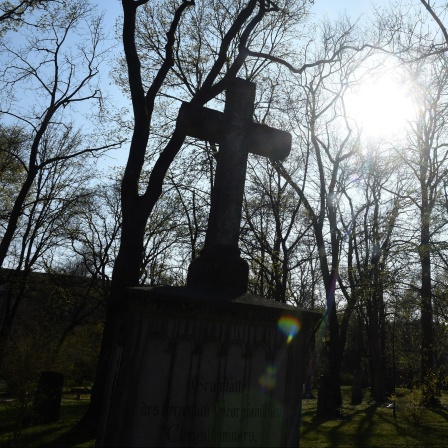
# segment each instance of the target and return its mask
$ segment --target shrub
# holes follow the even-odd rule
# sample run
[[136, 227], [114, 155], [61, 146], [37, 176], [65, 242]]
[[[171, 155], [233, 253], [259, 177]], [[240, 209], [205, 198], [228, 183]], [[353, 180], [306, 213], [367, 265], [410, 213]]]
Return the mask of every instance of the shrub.
[[425, 401], [425, 397], [422, 388], [414, 386], [411, 391], [407, 396], [403, 398], [400, 405], [402, 414], [413, 426], [417, 426], [421, 425], [423, 417], [426, 411]]

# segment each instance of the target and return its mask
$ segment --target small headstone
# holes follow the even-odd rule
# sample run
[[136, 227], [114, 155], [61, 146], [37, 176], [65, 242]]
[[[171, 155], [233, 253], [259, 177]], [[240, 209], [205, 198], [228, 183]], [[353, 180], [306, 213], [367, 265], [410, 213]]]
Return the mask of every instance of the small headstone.
[[33, 414], [33, 423], [44, 424], [51, 423], [59, 421], [63, 383], [64, 377], [62, 373], [53, 371], [46, 371], [42, 372], [38, 383], [34, 405]]
[[388, 397], [394, 394], [395, 392], [395, 384], [394, 377], [391, 375], [387, 376], [386, 377], [386, 396]]
[[317, 405], [317, 410], [316, 415], [323, 418], [332, 417], [335, 409], [333, 393], [332, 392], [332, 384], [331, 377], [324, 375], [319, 378], [318, 394]]
[[322, 418], [346, 418], [346, 415], [342, 411], [340, 407], [341, 405], [341, 400], [336, 391], [334, 378], [328, 375], [324, 375], [320, 377], [319, 384], [317, 404], [317, 409], [316, 416]]

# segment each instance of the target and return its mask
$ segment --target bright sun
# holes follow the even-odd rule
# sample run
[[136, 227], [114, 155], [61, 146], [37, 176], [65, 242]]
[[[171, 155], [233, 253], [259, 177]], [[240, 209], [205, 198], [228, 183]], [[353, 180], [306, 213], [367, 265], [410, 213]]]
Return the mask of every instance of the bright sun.
[[407, 123], [412, 120], [414, 108], [413, 102], [408, 90], [403, 84], [399, 84], [396, 77], [386, 74], [384, 75], [358, 86], [356, 89], [352, 89], [347, 92], [346, 100], [346, 104], [348, 115], [354, 119], [359, 127], [367, 138], [382, 139], [389, 138], [404, 132]]

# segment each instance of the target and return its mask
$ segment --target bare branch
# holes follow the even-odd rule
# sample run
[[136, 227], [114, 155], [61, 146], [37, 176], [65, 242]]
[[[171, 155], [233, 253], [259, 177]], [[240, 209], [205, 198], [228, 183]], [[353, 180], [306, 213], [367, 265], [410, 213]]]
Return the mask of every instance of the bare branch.
[[339, 59], [343, 52], [350, 50], [357, 52], [363, 51], [367, 49], [372, 50], [377, 50], [387, 54], [396, 55], [396, 52], [385, 50], [384, 48], [369, 44], [365, 44], [360, 47], [349, 45], [341, 46], [338, 50], [334, 52], [332, 56], [328, 58], [320, 59], [314, 62], [305, 64], [299, 68], [294, 67], [293, 65], [283, 59], [270, 54], [259, 52], [255, 52], [245, 47], [240, 49], [246, 56], [250, 56], [258, 58], [264, 58], [271, 61], [285, 66], [292, 72], [300, 75], [307, 69], [334, 62]]
[[[428, 1], [424, 0], [420, 0], [420, 1], [433, 18], [439, 27], [443, 34], [445, 41], [448, 46], [448, 32], [446, 28], [443, 24], [438, 16], [435, 12], [433, 8], [430, 6]], [[446, 51], [446, 50], [447, 49], [443, 50]]]
[[42, 168], [55, 162], [63, 161], [75, 158], [81, 155], [89, 153], [93, 153], [119, 147], [126, 141], [124, 140], [111, 144], [105, 145], [95, 148], [89, 148], [64, 156], [57, 156], [46, 160], [37, 166], [37, 169], [42, 169]]

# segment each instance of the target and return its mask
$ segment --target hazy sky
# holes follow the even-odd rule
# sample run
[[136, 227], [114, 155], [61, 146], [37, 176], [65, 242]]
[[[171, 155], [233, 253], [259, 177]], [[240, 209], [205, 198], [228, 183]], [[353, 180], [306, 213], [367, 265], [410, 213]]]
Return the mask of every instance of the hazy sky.
[[[370, 9], [371, 1], [369, 0], [315, 0], [314, 2], [313, 11], [322, 14], [327, 14], [329, 17], [336, 16], [345, 11], [354, 17], [358, 16]], [[382, 0], [375, 2], [378, 4], [387, 3], [387, 0]]]
[[[373, 4], [379, 6], [386, 5], [393, 2], [393, 0], [314, 0], [314, 4], [311, 8], [311, 12], [314, 16], [315, 20], [319, 20], [320, 17], [336, 18], [341, 14], [346, 13], [353, 18], [357, 18], [363, 14], [368, 14], [371, 10]], [[122, 9], [121, 0], [95, 0], [100, 8], [105, 11], [105, 15], [106, 27], [113, 37], [113, 29], [116, 23], [116, 19], [120, 16]], [[110, 156], [116, 161], [110, 159], [104, 162], [104, 166], [117, 164], [121, 165], [125, 162], [121, 159], [126, 151], [121, 150]], [[111, 86], [112, 96], [112, 100], [118, 104], [123, 101], [123, 97], [121, 93], [118, 89]], [[418, 5], [420, 0], [408, 0], [412, 3]], [[208, 0], [196, 0], [197, 2]]]

